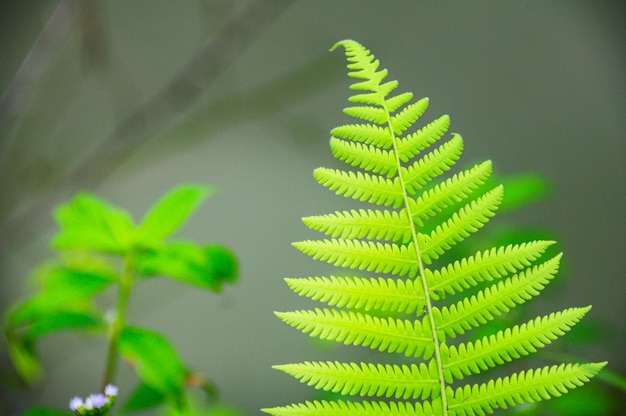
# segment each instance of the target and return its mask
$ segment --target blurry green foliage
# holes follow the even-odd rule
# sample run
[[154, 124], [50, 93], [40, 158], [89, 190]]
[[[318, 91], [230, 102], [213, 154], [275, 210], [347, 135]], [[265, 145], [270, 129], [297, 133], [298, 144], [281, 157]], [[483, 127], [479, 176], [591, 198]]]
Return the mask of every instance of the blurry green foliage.
[[[82, 193], [55, 209], [54, 217], [59, 227], [58, 233], [52, 238], [51, 245], [60, 254], [57, 258], [39, 267], [33, 275], [39, 290], [29, 298], [15, 304], [5, 315], [4, 330], [12, 362], [19, 376], [29, 385], [41, 380], [43, 371], [36, 348], [43, 338], [64, 331], [72, 331], [105, 335], [110, 345], [103, 384], [114, 383], [118, 358], [123, 358], [134, 370], [139, 381], [138, 387], [121, 407], [126, 413], [167, 405], [182, 414], [208, 414], [206, 409], [198, 413], [193, 413], [189, 407], [186, 392], [188, 386], [201, 387], [210, 399], [215, 399], [215, 390], [210, 382], [204, 381], [187, 369], [170, 342], [157, 332], [133, 326], [127, 322], [126, 310], [133, 287], [145, 279], [162, 276], [206, 290], [219, 292], [224, 283], [233, 283], [237, 277], [237, 261], [230, 249], [217, 245], [200, 245], [190, 242], [169, 240], [186, 222], [211, 192], [205, 186], [187, 185], [175, 188], [158, 201], [136, 225], [128, 212], [88, 193]], [[106, 311], [96, 305], [94, 298], [113, 285], [118, 287], [118, 298], [115, 307]], [[58, 415], [58, 411], [33, 407], [25, 415]]]

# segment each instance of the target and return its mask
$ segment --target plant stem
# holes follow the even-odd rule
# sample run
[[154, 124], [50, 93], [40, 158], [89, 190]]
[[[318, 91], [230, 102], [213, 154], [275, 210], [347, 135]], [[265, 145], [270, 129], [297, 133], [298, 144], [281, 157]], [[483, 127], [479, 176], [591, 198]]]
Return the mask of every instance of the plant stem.
[[437, 365], [439, 380], [441, 403], [443, 416], [448, 416], [448, 409], [446, 393], [446, 383], [443, 374], [443, 363], [441, 355], [441, 342], [438, 337], [436, 324], [433, 314], [433, 306], [427, 281], [425, 275], [425, 269], [422, 258], [421, 249], [418, 244], [417, 233], [409, 202], [409, 197], [406, 191], [406, 187], [405, 180], [402, 174], [402, 165], [398, 149], [397, 140], [391, 121], [390, 114], [386, 106], [383, 106], [388, 117], [387, 122], [392, 138], [393, 149], [396, 159], [397, 175], [400, 182], [403, 195], [403, 202], [407, 211], [407, 215], [411, 231], [414, 248], [418, 264], [418, 271], [424, 295], [426, 310], [431, 329], [435, 360]]
[[134, 253], [128, 253], [124, 259], [124, 269], [119, 281], [119, 295], [117, 301], [113, 318], [109, 325], [109, 344], [103, 384], [103, 388], [108, 384], [114, 383], [117, 371], [118, 343], [119, 336], [126, 325], [126, 311], [134, 283], [135, 273], [135, 257]]

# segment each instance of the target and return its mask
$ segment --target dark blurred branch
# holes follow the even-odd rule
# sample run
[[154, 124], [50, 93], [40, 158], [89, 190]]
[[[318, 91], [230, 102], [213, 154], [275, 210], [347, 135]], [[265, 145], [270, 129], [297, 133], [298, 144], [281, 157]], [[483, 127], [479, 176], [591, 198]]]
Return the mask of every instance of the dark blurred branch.
[[0, 156], [0, 167], [4, 164], [12, 152], [13, 142], [16, 137], [7, 132], [12, 121], [19, 120], [28, 105], [40, 79], [45, 72], [61, 41], [70, 30], [72, 19], [69, 1], [60, 1], [48, 20], [11, 81], [0, 98], [0, 137], [2, 137]]
[[87, 185], [94, 186], [104, 179], [109, 171], [129, 154], [155, 135], [191, 106], [224, 69], [233, 62], [252, 41], [284, 10], [295, 0], [256, 0], [251, 2], [221, 28], [214, 33], [207, 42], [179, 73], [174, 76], [166, 86], [144, 105], [121, 121], [113, 133], [100, 143], [84, 161], [56, 184], [38, 194], [29, 206], [6, 220], [0, 229], [2, 237], [0, 250], [6, 251], [9, 247], [19, 244], [29, 237], [42, 219], [43, 215], [48, 213], [54, 205], [70, 194]]

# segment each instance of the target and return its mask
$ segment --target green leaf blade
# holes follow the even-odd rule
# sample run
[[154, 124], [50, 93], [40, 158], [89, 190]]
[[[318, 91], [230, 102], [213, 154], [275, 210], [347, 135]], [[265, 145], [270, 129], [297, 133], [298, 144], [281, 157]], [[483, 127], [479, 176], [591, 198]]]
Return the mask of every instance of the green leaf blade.
[[375, 146], [382, 149], [388, 149], [392, 147], [392, 136], [387, 128], [371, 124], [353, 124], [336, 127], [331, 132], [332, 137]]
[[434, 150], [408, 167], [401, 169], [401, 173], [404, 179], [406, 190], [409, 195], [414, 195], [427, 184], [436, 177], [447, 171], [454, 165], [461, 155], [463, 150], [463, 141], [459, 135], [454, 135], [450, 140], [444, 143]]
[[60, 205], [54, 212], [54, 217], [60, 229], [59, 233], [52, 240], [52, 246], [58, 249], [65, 250], [69, 249], [90, 250], [115, 254], [122, 254], [128, 251], [133, 242], [134, 228], [132, 219], [128, 213], [91, 194], [81, 193], [70, 202]]
[[166, 401], [166, 397], [162, 392], [158, 391], [144, 383], [140, 383], [130, 394], [128, 398], [122, 407], [123, 411], [129, 413], [143, 411], [157, 407], [165, 403]]
[[416, 357], [422, 356], [426, 359], [430, 358], [433, 353], [429, 327], [424, 325], [419, 320], [414, 321], [390, 318], [380, 318], [367, 314], [356, 312], [331, 309], [317, 309], [309, 311], [281, 312], [275, 314], [284, 322], [311, 336], [348, 345], [360, 345], [376, 350]]
[[333, 137], [330, 141], [331, 149], [336, 158], [346, 163], [351, 165], [373, 173], [385, 175], [389, 178], [393, 177], [397, 170], [395, 158], [392, 152], [372, 146], [350, 141], [338, 139]]
[[460, 172], [429, 190], [422, 193], [415, 201], [411, 200], [409, 206], [414, 220], [418, 226], [422, 226], [424, 222], [430, 219], [447, 208], [466, 199], [488, 179], [491, 173], [491, 162], [487, 161], [477, 165], [467, 170]]
[[440, 269], [427, 274], [428, 285], [432, 293], [443, 292], [450, 294], [458, 293], [475, 286], [482, 282], [492, 281], [520, 271], [528, 267], [544, 253], [548, 247], [554, 245], [555, 241], [534, 241], [526, 243], [518, 244], [495, 248], [479, 252], [472, 256], [460, 259]]
[[560, 260], [562, 256], [560, 254], [545, 262], [502, 281], [498, 282], [480, 291], [475, 295], [463, 299], [449, 307], [444, 307], [439, 310], [435, 310], [438, 330], [453, 338], [464, 333], [468, 330], [483, 324], [540, 294], [541, 290], [554, 278], [558, 270]]
[[503, 194], [503, 187], [497, 187], [462, 207], [433, 231], [427, 235], [423, 234], [418, 234], [418, 239], [419, 245], [422, 251], [422, 255], [425, 263], [430, 264], [432, 260], [438, 258], [455, 245], [463, 241], [484, 226], [495, 214], [502, 200]]
[[331, 306], [341, 307], [356, 310], [401, 313], [411, 314], [422, 310], [424, 303], [423, 291], [415, 279], [407, 279], [348, 277], [339, 277], [331, 276], [313, 278], [285, 279], [289, 287], [301, 296], [305, 296], [317, 301], [323, 302]]
[[40, 380], [43, 374], [43, 368], [38, 356], [36, 349], [36, 345], [31, 339], [21, 336], [17, 336], [14, 331], [5, 329], [5, 335], [7, 343], [7, 349], [13, 365], [20, 378], [30, 385], [32, 385]]
[[511, 376], [490, 381], [484, 384], [476, 385], [469, 385], [455, 390], [449, 404], [450, 410], [456, 414], [478, 414], [491, 413], [496, 409], [503, 409], [525, 403], [531, 403], [561, 396], [570, 390], [581, 386], [595, 376], [607, 363], [579, 364], [564, 364], [544, 367], [534, 370], [522, 371]]
[[549, 344], [564, 334], [582, 319], [582, 318], [592, 307], [572, 308], [542, 317], [538, 317], [528, 322], [467, 343], [463, 343], [457, 347], [453, 346], [446, 348], [444, 364], [446, 377], [451, 381], [452, 377], [461, 380], [465, 375], [478, 374], [483, 371], [535, 352]]
[[160, 334], [140, 328], [126, 327], [121, 333], [118, 340], [118, 347], [121, 356], [133, 365], [139, 379], [148, 386], [168, 397], [174, 402], [179, 402], [183, 393], [185, 380], [187, 372], [173, 346]]
[[450, 125], [450, 116], [444, 115], [435, 120], [413, 133], [407, 135], [401, 138], [397, 142], [398, 156], [403, 163], [407, 162], [422, 151], [430, 146], [437, 141], [441, 139], [448, 130]]
[[30, 339], [36, 340], [48, 335], [70, 330], [74, 331], [101, 330], [105, 330], [105, 325], [100, 316], [94, 313], [82, 312], [60, 312], [52, 315], [46, 315], [29, 325], [25, 336]]
[[321, 185], [325, 186], [339, 195], [361, 201], [365, 201], [386, 206], [393, 206], [397, 209], [402, 203], [402, 195], [401, 190], [397, 181], [388, 179], [382, 176], [369, 174], [360, 172], [344, 171], [333, 169], [319, 168], [314, 171], [314, 177]]
[[345, 395], [369, 397], [382, 397], [400, 399], [427, 399], [435, 393], [438, 387], [438, 380], [436, 367], [431, 360], [430, 367], [423, 363], [419, 365], [389, 365], [361, 363], [321, 362], [307, 362], [297, 364], [280, 365], [272, 367], [290, 375], [302, 382], [317, 389]]
[[184, 185], [173, 189], [160, 199], [145, 215], [138, 228], [138, 240], [143, 244], [153, 245], [158, 244], [176, 232], [188, 219], [197, 209], [201, 204], [210, 194], [210, 190], [207, 186], [191, 185]]
[[365, 209], [338, 212], [338, 211], [333, 214], [305, 217], [302, 219], [305, 225], [310, 228], [326, 234], [334, 238], [349, 239], [357, 239], [380, 240], [390, 241], [398, 243], [409, 243], [411, 236], [411, 230], [408, 218], [405, 210], [400, 211], [378, 210]]
[[313, 401], [281, 407], [262, 409], [262, 411], [274, 416], [441, 416], [436, 407], [431, 405], [430, 401], [421, 402], [402, 402], [366, 401], [356, 402], [337, 400], [339, 401]]
[[376, 107], [370, 106], [359, 106], [355, 107], [348, 107], [344, 109], [344, 113], [349, 116], [382, 126], [386, 124], [387, 122], [386, 114], [384, 110]]
[[41, 378], [43, 371], [37, 350], [38, 342], [44, 337], [66, 331], [99, 331], [104, 332], [105, 326], [100, 316], [90, 311], [66, 311], [62, 310], [40, 315], [34, 319], [5, 326], [4, 333], [8, 346], [8, 350], [15, 368], [20, 377], [29, 384], [33, 384]]
[[417, 273], [416, 254], [411, 243], [406, 246], [402, 245], [355, 240], [348, 240], [333, 239], [329, 240], [311, 240], [294, 243], [294, 247], [317, 260], [324, 261], [339, 267], [371, 271], [378, 273], [389, 273], [400, 276], [407, 276], [414, 277]]
[[15, 326], [42, 319], [50, 315], [66, 312], [92, 310], [88, 300], [108, 287], [115, 281], [116, 277], [111, 271], [104, 269], [84, 269], [56, 264], [50, 267], [43, 267], [39, 272], [43, 287], [40, 292], [23, 302], [18, 304], [7, 313], [7, 325]]
[[232, 283], [237, 280], [238, 266], [236, 258], [230, 250], [224, 247], [215, 245], [207, 246], [199, 246], [193, 243], [179, 242], [162, 245], [157, 249], [145, 252], [138, 257], [137, 266], [141, 274], [146, 277], [159, 276], [165, 276], [181, 282], [212, 291], [219, 292], [225, 283]]
[[419, 119], [428, 107], [430, 101], [426, 98], [422, 98], [416, 102], [410, 104], [406, 106], [397, 114], [392, 116], [390, 122], [389, 122], [393, 129], [394, 133], [398, 136], [400, 136]]

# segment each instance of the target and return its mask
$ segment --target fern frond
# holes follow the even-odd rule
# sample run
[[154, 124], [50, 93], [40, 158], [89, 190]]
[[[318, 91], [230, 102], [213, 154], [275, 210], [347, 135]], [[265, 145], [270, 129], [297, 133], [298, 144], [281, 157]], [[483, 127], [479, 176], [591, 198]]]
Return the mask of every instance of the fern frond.
[[294, 377], [302, 382], [319, 389], [352, 396], [357, 395], [368, 397], [382, 397], [400, 399], [426, 399], [433, 396], [438, 389], [438, 375], [436, 364], [431, 360], [428, 366], [423, 363], [419, 365], [389, 365], [361, 363], [319, 362], [308, 362], [297, 364], [279, 365], [273, 367]]
[[348, 345], [360, 345], [376, 350], [416, 357], [421, 356], [428, 360], [432, 355], [432, 337], [428, 326], [423, 326], [421, 322], [392, 318], [381, 318], [363, 313], [331, 309], [317, 309], [310, 311], [305, 310], [275, 314], [286, 323], [313, 337], [341, 343]]
[[581, 386], [599, 372], [607, 363], [603, 362], [590, 364], [565, 364], [549, 366], [534, 370], [523, 371], [504, 378], [499, 378], [480, 385], [468, 385], [455, 391], [449, 404], [449, 410], [455, 415], [482, 415], [486, 413], [490, 413], [499, 408], [505, 409], [511, 406], [539, 401], [561, 396], [570, 390]]
[[394, 312], [399, 313], [412, 313], [422, 310], [424, 303], [423, 289], [412, 279], [396, 279], [352, 277], [339, 277], [331, 276], [327, 277], [285, 279], [289, 287], [295, 292], [302, 296], [326, 303], [330, 306], [343, 307], [351, 309], [361, 309], [365, 311]]
[[[328, 308], [275, 313], [281, 320], [305, 333], [321, 339], [406, 356], [402, 364], [344, 363], [329, 361], [281, 365], [274, 367], [313, 387], [346, 396], [357, 396], [354, 400], [314, 401], [263, 410], [275, 416], [381, 416], [438, 416], [483, 415], [498, 409], [558, 396], [592, 378], [606, 363], [561, 365], [520, 372], [481, 384], [455, 385], [463, 379], [500, 366], [505, 368], [517, 359], [528, 356], [566, 334], [591, 308], [572, 308], [531, 319], [482, 338], [466, 332], [488, 323], [540, 294], [558, 272], [561, 253], [549, 259], [543, 258], [553, 241], [534, 241], [482, 249], [471, 256], [444, 261], [453, 249], [486, 225], [498, 210], [504, 194], [502, 185], [484, 191], [493, 170], [490, 160], [448, 175], [462, 154], [464, 144], [459, 134], [444, 139], [451, 122], [446, 114], [420, 128], [416, 124], [428, 107], [428, 98], [415, 100], [410, 92], [395, 92], [399, 82], [387, 80], [388, 72], [370, 52], [355, 41], [342, 41], [333, 47], [344, 47], [354, 92], [344, 113], [359, 120], [331, 130], [330, 148], [335, 158], [348, 164], [346, 170], [319, 168], [313, 173], [316, 180], [336, 194], [381, 207], [348, 210], [302, 218], [305, 225], [331, 238], [293, 243], [297, 249], [313, 258], [344, 269], [360, 270], [361, 276], [285, 278], [290, 288], [298, 294], [326, 304]], [[466, 334], [462, 341], [453, 342], [461, 334]]]

